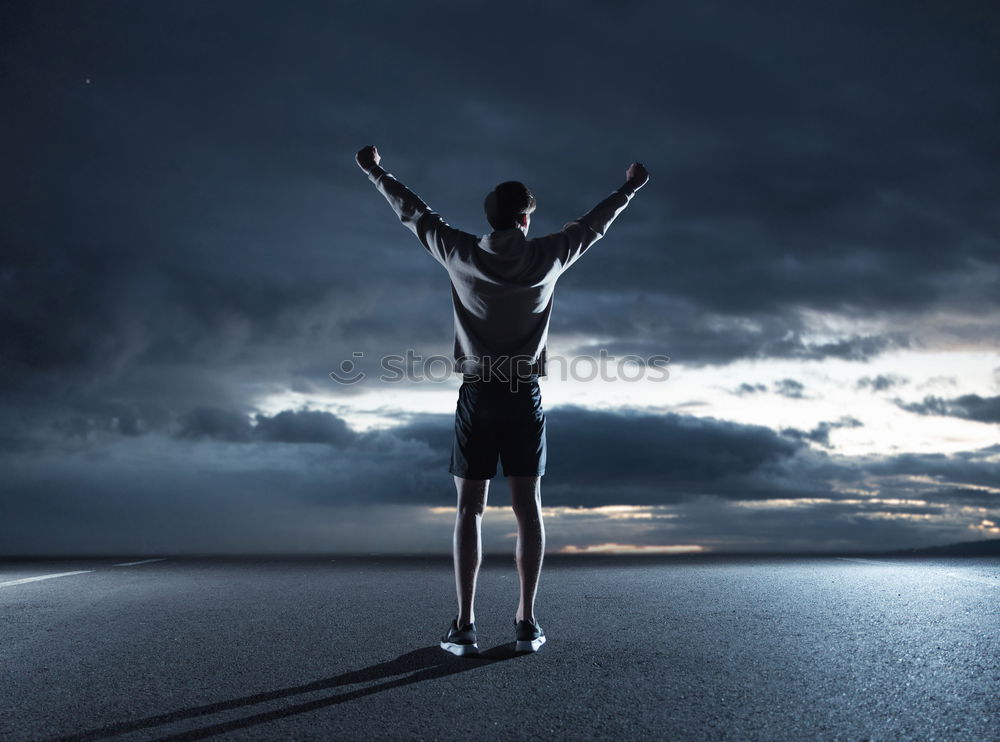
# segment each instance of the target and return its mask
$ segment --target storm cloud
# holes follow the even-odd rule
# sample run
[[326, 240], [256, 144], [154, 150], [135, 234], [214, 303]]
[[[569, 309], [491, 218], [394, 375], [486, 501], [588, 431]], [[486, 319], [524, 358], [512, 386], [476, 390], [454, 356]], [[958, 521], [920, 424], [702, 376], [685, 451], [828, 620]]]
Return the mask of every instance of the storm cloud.
[[957, 417], [980, 422], [995, 423], [1000, 423], [1000, 396], [989, 397], [985, 398], [975, 394], [968, 394], [952, 398], [944, 398], [932, 395], [926, 395], [921, 402], [907, 402], [896, 399], [899, 408], [922, 415], [940, 415]]
[[[198, 408], [154, 433], [99, 432], [86, 445], [67, 431], [50, 431], [48, 443], [28, 457], [12, 451], [2, 455], [6, 481], [0, 539], [4, 553], [169, 552], [344, 550], [347, 544], [365, 550], [427, 549], [416, 533], [405, 534], [383, 518], [428, 519], [428, 508], [454, 505], [454, 490], [443, 472], [450, 451], [452, 418], [448, 415], [416, 415], [395, 429], [352, 432], [332, 413], [291, 411], [250, 419], [233, 410]], [[803, 548], [804, 531], [785, 543], [778, 531], [794, 532], [807, 523], [815, 525], [813, 547], [864, 546], [871, 513], [884, 515], [886, 498], [914, 500], [909, 478], [917, 474], [925, 479], [919, 501], [894, 505], [893, 543], [931, 543], [945, 533], [904, 517], [932, 514], [956, 505], [981, 509], [985, 518], [1000, 515], [1000, 500], [983, 487], [998, 481], [995, 449], [951, 455], [860, 458], [833, 456], [807, 444], [818, 436], [692, 416], [611, 412], [565, 407], [549, 411], [550, 463], [542, 498], [547, 508], [589, 509], [616, 506], [680, 508], [665, 527], [683, 527], [688, 541], [735, 545], [748, 520], [766, 522], [784, 548]], [[839, 488], [865, 486], [872, 476], [881, 478], [881, 494], [861, 500]], [[639, 544], [666, 534], [644, 526], [633, 534]], [[559, 536], [580, 545], [585, 530]], [[962, 525], [948, 518], [941, 527], [957, 534]], [[446, 539], [446, 523], [426, 527]], [[837, 513], [822, 528], [821, 512]], [[493, 503], [503, 505], [503, 493], [495, 488]]]

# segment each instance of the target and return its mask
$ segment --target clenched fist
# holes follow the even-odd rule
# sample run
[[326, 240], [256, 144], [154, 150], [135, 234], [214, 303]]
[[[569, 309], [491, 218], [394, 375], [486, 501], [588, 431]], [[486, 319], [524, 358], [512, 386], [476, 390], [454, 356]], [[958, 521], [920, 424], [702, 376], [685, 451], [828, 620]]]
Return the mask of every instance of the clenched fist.
[[626, 174], [628, 183], [636, 190], [642, 187], [649, 179], [649, 174], [645, 167], [640, 162], [633, 162], [628, 168]]
[[367, 172], [374, 166], [379, 164], [381, 158], [375, 146], [370, 145], [360, 149], [356, 155], [356, 161], [361, 169]]

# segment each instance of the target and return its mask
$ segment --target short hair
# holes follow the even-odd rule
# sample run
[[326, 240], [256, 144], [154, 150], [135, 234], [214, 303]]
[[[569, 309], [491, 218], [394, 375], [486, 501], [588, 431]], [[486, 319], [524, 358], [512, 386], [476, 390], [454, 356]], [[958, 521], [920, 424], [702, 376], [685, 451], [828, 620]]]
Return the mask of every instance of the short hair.
[[536, 199], [530, 190], [522, 183], [518, 181], [506, 181], [498, 185], [487, 195], [484, 205], [487, 218], [494, 230], [508, 229], [516, 226], [516, 220], [519, 215], [533, 212], [536, 207]]

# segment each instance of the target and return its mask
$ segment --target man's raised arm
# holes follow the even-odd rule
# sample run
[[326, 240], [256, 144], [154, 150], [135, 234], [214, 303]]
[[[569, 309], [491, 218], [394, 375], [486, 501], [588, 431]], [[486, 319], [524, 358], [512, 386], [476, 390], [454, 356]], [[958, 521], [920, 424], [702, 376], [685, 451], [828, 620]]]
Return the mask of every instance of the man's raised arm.
[[357, 163], [386, 199], [404, 225], [410, 229], [434, 258], [444, 265], [463, 233], [447, 224], [437, 213], [432, 210], [415, 194], [379, 165], [381, 157], [373, 144], [361, 149], [356, 156]]
[[583, 216], [566, 224], [561, 231], [538, 239], [536, 244], [541, 243], [551, 254], [553, 260], [559, 263], [562, 271], [574, 263], [590, 246], [603, 237], [609, 227], [616, 218], [627, 206], [636, 192], [649, 180], [649, 173], [641, 163], [634, 162], [627, 169], [625, 183], [618, 188]]

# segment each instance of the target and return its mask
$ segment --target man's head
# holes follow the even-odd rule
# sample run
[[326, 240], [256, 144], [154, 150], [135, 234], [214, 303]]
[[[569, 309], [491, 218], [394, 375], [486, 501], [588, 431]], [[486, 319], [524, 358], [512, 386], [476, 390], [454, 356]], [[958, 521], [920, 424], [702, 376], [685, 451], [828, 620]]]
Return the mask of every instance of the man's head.
[[509, 181], [498, 184], [487, 196], [484, 205], [488, 221], [495, 231], [520, 227], [526, 236], [530, 223], [530, 214], [536, 209], [536, 201], [534, 196], [531, 192], [523, 183], [516, 181]]

